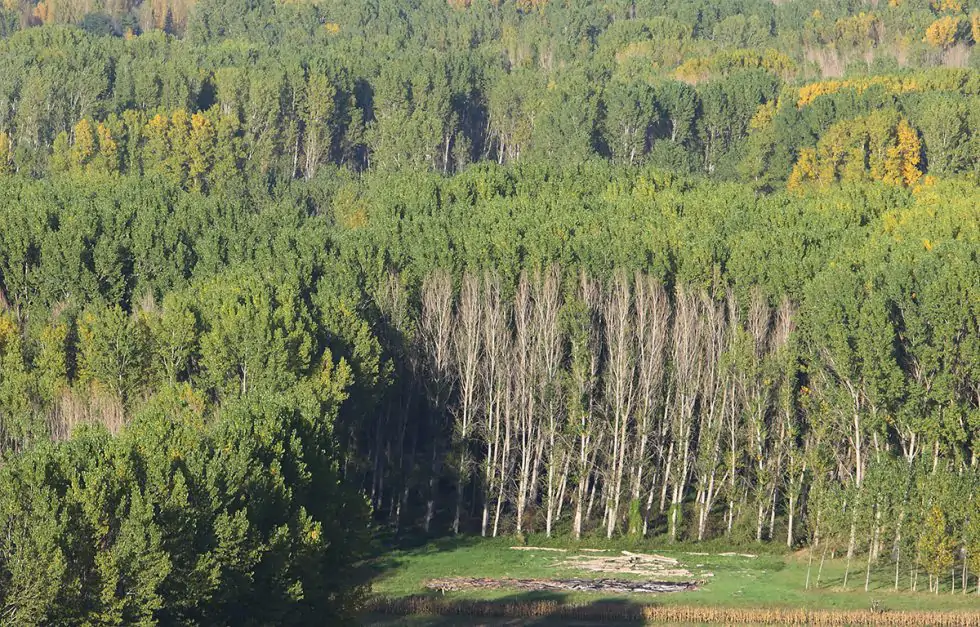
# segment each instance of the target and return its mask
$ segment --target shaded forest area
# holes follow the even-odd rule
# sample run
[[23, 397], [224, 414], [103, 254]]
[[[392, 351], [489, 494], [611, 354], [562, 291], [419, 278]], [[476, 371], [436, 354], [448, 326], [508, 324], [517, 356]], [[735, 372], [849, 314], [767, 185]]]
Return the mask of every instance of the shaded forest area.
[[980, 245], [980, 75], [977, 71], [978, 8], [961, 2], [627, 2], [602, 5], [532, 1], [86, 4], [5, 2], [0, 19], [0, 448], [0, 616], [15, 623], [136, 622], [303, 624], [313, 616], [349, 620], [361, 597], [351, 573], [374, 523], [397, 533], [531, 534], [773, 542], [895, 567], [896, 586], [980, 588]]

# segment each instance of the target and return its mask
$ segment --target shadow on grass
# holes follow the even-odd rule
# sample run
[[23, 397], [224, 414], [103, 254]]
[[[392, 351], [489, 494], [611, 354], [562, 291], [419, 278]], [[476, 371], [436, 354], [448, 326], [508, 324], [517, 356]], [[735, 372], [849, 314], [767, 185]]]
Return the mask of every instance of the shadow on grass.
[[401, 534], [397, 535], [380, 530], [375, 536], [368, 555], [358, 569], [358, 584], [366, 586], [385, 578], [402, 566], [405, 561], [422, 554], [447, 552], [471, 546], [485, 540], [481, 537], [468, 535], [446, 536], [429, 535], [421, 533]]
[[567, 594], [549, 591], [537, 591], [514, 594], [489, 600], [453, 599], [436, 594], [376, 600], [369, 609], [363, 624], [377, 627], [414, 626], [446, 627], [461, 625], [553, 626], [564, 625], [587, 627], [602, 625], [625, 627], [644, 624], [643, 606], [627, 600], [602, 599], [584, 603], [570, 601]]

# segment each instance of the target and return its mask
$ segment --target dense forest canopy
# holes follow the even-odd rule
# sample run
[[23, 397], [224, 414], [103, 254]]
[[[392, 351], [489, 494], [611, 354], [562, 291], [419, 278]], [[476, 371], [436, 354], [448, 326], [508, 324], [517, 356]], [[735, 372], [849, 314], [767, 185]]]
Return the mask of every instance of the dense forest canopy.
[[404, 0], [293, 2], [11, 0], [0, 9], [0, 517], [0, 618], [17, 623], [125, 622], [299, 624], [350, 619], [360, 597], [352, 569], [374, 524], [395, 532], [663, 536], [671, 540], [779, 541], [943, 573], [957, 567], [965, 587], [980, 571], [980, 165], [980, 7], [965, 2], [691, 1]]

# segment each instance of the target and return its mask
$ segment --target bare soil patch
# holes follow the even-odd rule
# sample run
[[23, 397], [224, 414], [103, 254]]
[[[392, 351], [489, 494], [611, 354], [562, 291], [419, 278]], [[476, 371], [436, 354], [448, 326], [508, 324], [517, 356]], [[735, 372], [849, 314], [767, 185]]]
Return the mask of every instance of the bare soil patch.
[[528, 591], [567, 591], [617, 593], [654, 593], [658, 594], [696, 590], [702, 582], [696, 581], [672, 582], [668, 581], [634, 581], [602, 578], [598, 579], [519, 579], [455, 578], [431, 579], [424, 584], [430, 589], [445, 592], [479, 589], [485, 590], [512, 589]]
[[571, 556], [561, 562], [559, 566], [572, 569], [606, 573], [613, 573], [657, 577], [692, 577], [692, 573], [681, 565], [679, 561], [673, 558], [652, 554], [635, 553], [623, 550], [619, 555], [608, 556], [602, 555], [579, 555]]

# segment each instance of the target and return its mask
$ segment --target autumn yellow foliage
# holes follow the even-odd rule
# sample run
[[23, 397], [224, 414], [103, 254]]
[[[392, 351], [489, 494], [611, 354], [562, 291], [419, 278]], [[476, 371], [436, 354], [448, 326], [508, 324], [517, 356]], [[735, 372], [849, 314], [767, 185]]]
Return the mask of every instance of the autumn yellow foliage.
[[804, 182], [817, 180], [817, 166], [816, 151], [811, 148], [806, 148], [801, 151], [788, 179], [787, 184], [788, 189], [793, 190], [799, 189]]
[[707, 57], [701, 57], [688, 60], [679, 66], [674, 73], [676, 78], [685, 82], [694, 83], [707, 79], [714, 75], [740, 70], [762, 68], [785, 77], [791, 76], [797, 70], [794, 62], [786, 55], [772, 49], [768, 49], [763, 52], [743, 49], [723, 52]]
[[16, 324], [12, 318], [7, 313], [0, 313], [0, 347], [5, 346], [9, 340], [14, 339], [18, 332]]
[[622, 64], [632, 59], [647, 57], [651, 55], [653, 46], [652, 42], [648, 41], [635, 41], [628, 44], [623, 48], [616, 52], [615, 57], [618, 64]]
[[830, 127], [819, 140], [816, 147], [802, 150], [787, 182], [788, 189], [797, 189], [806, 183], [816, 183], [824, 186], [843, 181], [878, 181], [897, 186], [912, 187], [922, 178], [921, 164], [922, 144], [915, 129], [896, 112], [887, 110], [873, 112], [867, 116], [839, 122]]
[[963, 3], [959, 0], [932, 0], [931, 5], [932, 9], [937, 13], [942, 13], [946, 12], [953, 13], [960, 13], [963, 9]]
[[97, 148], [95, 133], [90, 122], [86, 119], [82, 119], [75, 126], [73, 132], [73, 139], [71, 151], [71, 162], [73, 167], [83, 167], [95, 156]]
[[165, 132], [169, 122], [168, 118], [164, 115], [159, 113], [148, 121], [147, 125], [150, 132], [161, 134]]
[[214, 147], [216, 135], [214, 127], [209, 118], [199, 113], [194, 113], [191, 117], [191, 125], [190, 138], [188, 144], [188, 175], [194, 189], [200, 189], [203, 183], [204, 176], [210, 171], [214, 161]]
[[103, 124], [99, 123], [96, 129], [96, 135], [98, 143], [99, 158], [105, 170], [112, 172], [118, 170], [118, 159], [117, 161], [118, 146], [116, 142], [112, 137], [110, 130]]
[[881, 86], [891, 93], [906, 93], [920, 90], [920, 83], [914, 78], [903, 78], [888, 76], [873, 76], [873, 77], [842, 80], [833, 80], [816, 82], [805, 85], [800, 88], [798, 94], [797, 107], [802, 108], [810, 104], [819, 96], [833, 94], [844, 90], [851, 89], [861, 93], [874, 86]]
[[517, 0], [517, 6], [520, 11], [527, 13], [536, 10], [542, 9], [548, 2], [548, 0]]
[[924, 41], [936, 48], [947, 49], [955, 43], [963, 20], [958, 16], [945, 16], [936, 20], [927, 28]]
[[912, 186], [921, 178], [922, 172], [919, 166], [921, 162], [922, 146], [918, 134], [905, 119], [900, 119], [896, 129], [897, 140], [895, 146], [890, 149], [890, 162], [893, 166], [895, 173], [899, 175], [899, 183], [905, 186]]
[[872, 13], [859, 12], [859, 14], [849, 17], [838, 19], [835, 24], [835, 34], [837, 41], [853, 46], [862, 46], [869, 42], [877, 43], [881, 27], [881, 23], [878, 17]]
[[354, 230], [366, 227], [369, 221], [368, 208], [364, 201], [359, 197], [354, 189], [349, 187], [344, 187], [339, 190], [334, 201], [334, 211], [335, 219], [347, 229]]
[[749, 128], [754, 131], [765, 128], [771, 123], [779, 109], [779, 101], [774, 99], [760, 105], [756, 112], [753, 116], [749, 123]]
[[41, 0], [34, 8], [32, 12], [33, 17], [43, 23], [48, 24], [53, 22], [55, 17], [55, 12], [48, 2]]
[[10, 138], [7, 133], [0, 131], [0, 174], [5, 174], [10, 172], [12, 168], [12, 146]]

